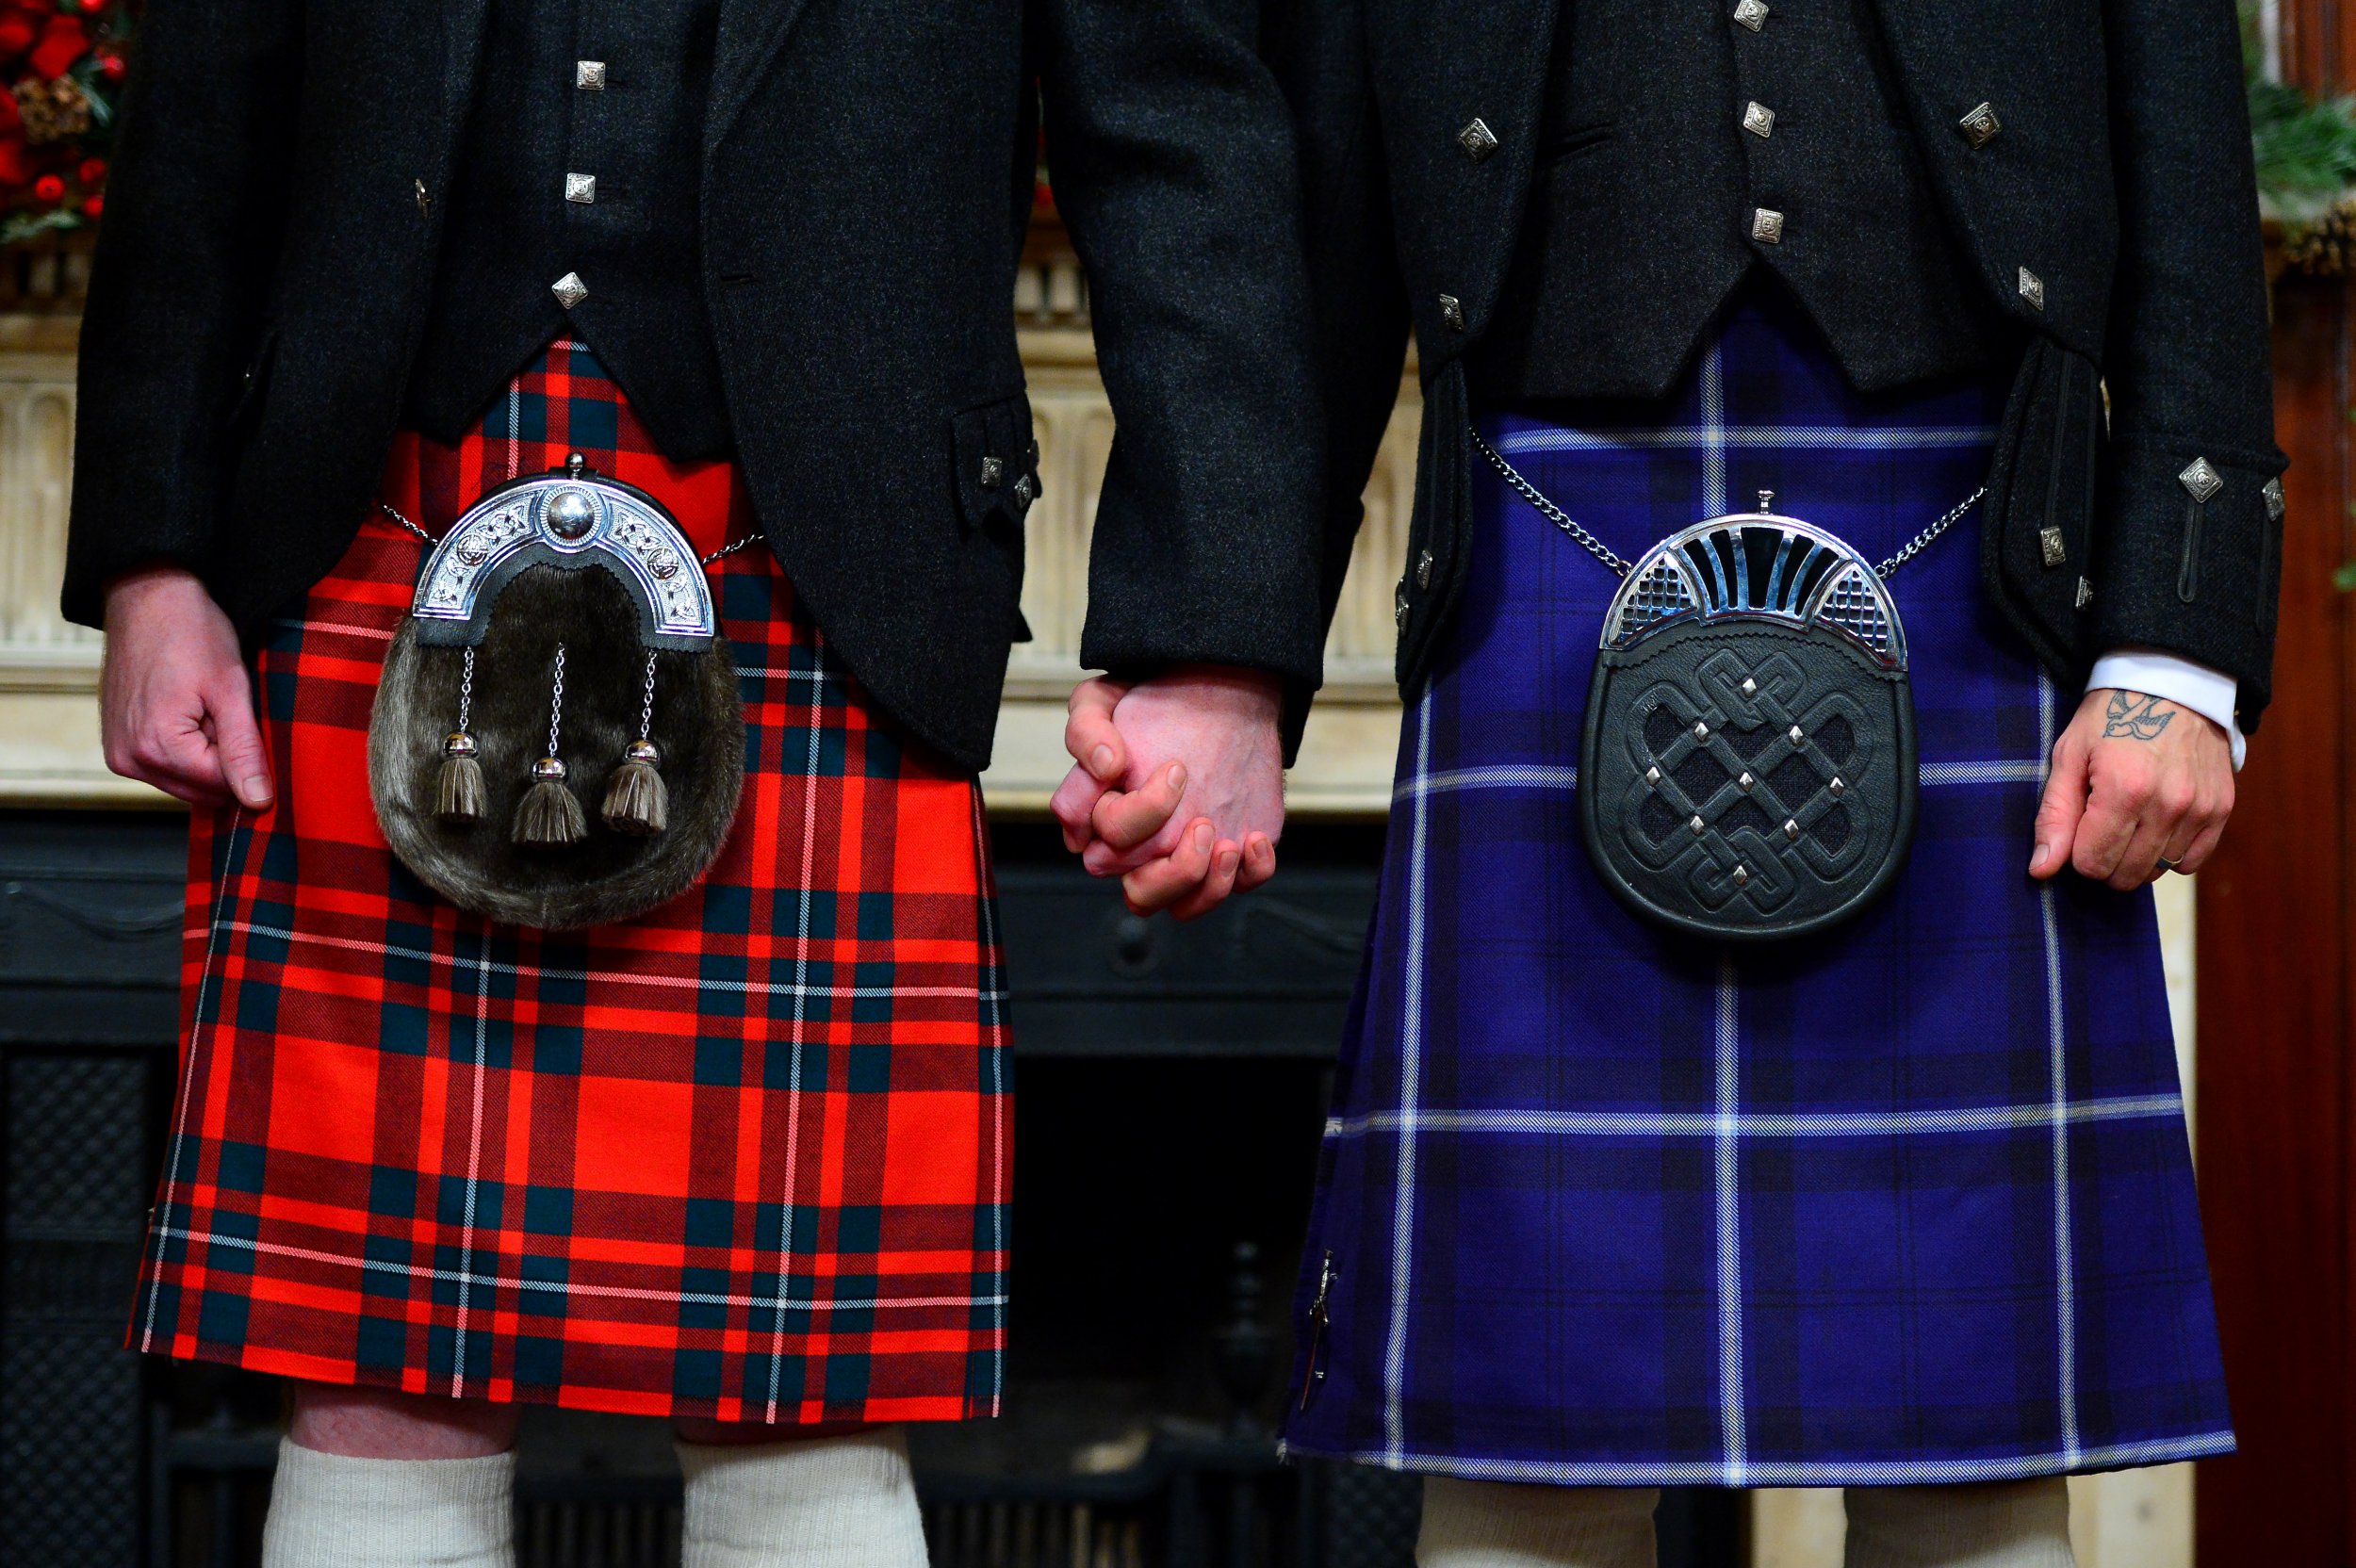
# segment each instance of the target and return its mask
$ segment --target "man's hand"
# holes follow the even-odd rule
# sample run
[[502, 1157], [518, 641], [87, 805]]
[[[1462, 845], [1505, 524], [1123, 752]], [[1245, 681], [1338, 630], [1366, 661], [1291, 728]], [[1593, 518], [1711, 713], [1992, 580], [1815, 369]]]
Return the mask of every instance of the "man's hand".
[[1205, 914], [1233, 892], [1257, 887], [1273, 875], [1283, 822], [1280, 688], [1274, 677], [1236, 668], [1188, 665], [1131, 686], [1101, 678], [1082, 684], [1071, 700], [1065, 744], [1076, 763], [1052, 803], [1068, 844], [1096, 876], [1121, 876], [1127, 904], [1139, 915], [1170, 908], [1181, 921]]
[[194, 574], [174, 566], [131, 572], [109, 586], [106, 603], [106, 654], [100, 703], [105, 754], [109, 769], [197, 805], [237, 803], [259, 811], [272, 804], [273, 789], [257, 723], [252, 688], [234, 628]]
[[2051, 774], [2035, 825], [2036, 848], [2029, 873], [2043, 880], [2074, 864], [2080, 874], [2123, 891], [2137, 888], [2171, 869], [2189, 874], [2200, 870], [2217, 843], [2235, 799], [2230, 739], [2215, 722], [2163, 699], [2134, 692], [2099, 689], [2090, 692], [2054, 746]]

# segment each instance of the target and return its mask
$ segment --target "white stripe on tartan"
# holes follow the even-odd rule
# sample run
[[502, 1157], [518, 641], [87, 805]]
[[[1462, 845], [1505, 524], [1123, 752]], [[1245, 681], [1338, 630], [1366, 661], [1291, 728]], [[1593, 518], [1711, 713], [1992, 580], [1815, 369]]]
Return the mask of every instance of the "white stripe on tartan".
[[1704, 509], [1710, 516], [1723, 515], [1729, 510], [1726, 496], [1726, 453], [1727, 435], [1726, 425], [1722, 339], [1713, 335], [1706, 351], [1700, 377], [1703, 426], [1699, 432], [1687, 432], [1704, 450]]
[[[1877, 1113], [1814, 1112], [1801, 1113], [1736, 1112], [1733, 1132], [1742, 1138], [1804, 1138], [1939, 1135], [2052, 1127], [2056, 1112], [2050, 1100], [2020, 1104]], [[1704, 1112], [1580, 1112], [1422, 1110], [1411, 1119], [1416, 1134], [1491, 1134], [1654, 1138], [1715, 1137], [1725, 1130], [1727, 1121], [1722, 1114]], [[2139, 1119], [2181, 1119], [2184, 1104], [2178, 1094], [2107, 1097], [2070, 1102], [2063, 1116], [2071, 1126]], [[1401, 1130], [1402, 1119], [1393, 1112], [1329, 1119], [1324, 1130], [1329, 1138], [1345, 1139]]]
[[[1741, 1079], [1738, 973], [1731, 953], [1720, 958], [1715, 1074], [1717, 1102], [1716, 1165], [1718, 1210], [1718, 1263], [1721, 1331], [1720, 1369], [1726, 1465], [1729, 1476], [1742, 1477], [1746, 1454], [1744, 1334], [1740, 1211]], [[1738, 1478], [1726, 1484], [1747, 1484]]]
[[[1404, 803], [1418, 796], [1482, 790], [1571, 791], [1577, 788], [1577, 767], [1541, 764], [1502, 764], [1486, 767], [1441, 771], [1419, 782], [1412, 779], [1395, 786], [1394, 803]], [[1920, 783], [1924, 786], [1952, 786], [2041, 781], [2045, 770], [2042, 761], [1996, 761], [1929, 762], [1920, 767]]]
[[[1816, 426], [1754, 426], [1714, 431], [1708, 423], [1701, 429], [1681, 428], [1596, 431], [1559, 429], [1515, 433], [1492, 443], [1505, 454], [1612, 450], [1677, 450], [1730, 447], [1740, 449], [1799, 449], [1860, 451], [1965, 449], [1992, 445], [1999, 433], [1994, 427], [1923, 427], [1912, 429], [1860, 430]], [[1711, 504], [1715, 512], [1724, 510], [1723, 498]]]
[[1399, 1471], [1485, 1480], [1567, 1485], [1697, 1485], [1829, 1487], [1861, 1485], [1963, 1483], [2047, 1477], [2088, 1470], [2137, 1467], [2231, 1453], [2236, 1443], [2230, 1429], [2087, 1448], [1965, 1460], [1871, 1462], [1751, 1462], [1736, 1474], [1726, 1466], [1710, 1462], [1559, 1462], [1477, 1459], [1427, 1453], [1350, 1452], [1334, 1454], [1296, 1444], [1285, 1444], [1285, 1457], [1317, 1456], [1338, 1458]]
[[462, 1299], [475, 1288], [613, 1299], [788, 1311], [898, 1310], [1005, 1305], [1006, 1297], [962, 1295], [932, 1297], [822, 1298], [583, 1284], [408, 1265], [325, 1250], [222, 1235], [173, 1227], [161, 1233], [203, 1245], [401, 1276], [458, 1284]]
[[[992, 1152], [990, 1210], [990, 1236], [996, 1274], [1003, 1279], [1006, 1265], [1006, 1121], [1010, 1100], [1005, 1077], [1008, 1053], [1004, 1008], [992, 1003], [988, 1011]], [[986, 950], [1003, 966], [995, 928], [994, 894], [988, 872], [989, 829], [981, 789], [977, 781], [973, 790], [976, 868]], [[1003, 1386], [1005, 1356], [1002, 1349], [992, 1357], [992, 1381], [988, 1407], [993, 1414], [1000, 1407]], [[1002, 1332], [1006, 1327], [1004, 1315], [994, 1315], [991, 1328]]]
[[[791, 1031], [787, 1122], [778, 1252], [781, 1269], [791, 1255], [797, 1159], [800, 1082], [806, 1020], [803, 988], [807, 983], [814, 883], [817, 789], [805, 790], [804, 844], [798, 883], [800, 893]], [[780, 1298], [774, 1332], [766, 1409], [768, 1421], [775, 1423], [779, 1399], [786, 1315]], [[810, 726], [804, 777], [816, 777], [819, 766], [821, 729]], [[814, 649], [819, 667], [824, 668], [824, 645]]]
[[[464, 1203], [460, 1275], [471, 1274], [471, 1250], [478, 1199], [487, 1056], [488, 993], [490, 971], [488, 932], [479, 933], [478, 994], [473, 1069], [472, 1116]], [[455, 1327], [451, 1397], [463, 1396], [471, 1285], [460, 1284]]]
[[[2069, 1146], [2069, 1101], [2061, 964], [2054, 887], [2051, 879], [2040, 885], [2039, 897], [2048, 998], [2054, 1195], [2054, 1241], [2056, 1270], [2057, 1366], [2059, 1410], [2065, 1451], [2074, 1466], [2080, 1439], [2076, 1399], [2074, 1253], [2071, 1230]], [[2054, 693], [2049, 677], [2040, 665], [2038, 672], [2039, 746], [2050, 755], [2054, 740]]]
[[[1404, 1452], [1403, 1393], [1415, 1210], [1415, 1144], [1411, 1122], [1418, 1108], [1427, 906], [1428, 796], [1418, 793], [1413, 814], [1409, 871], [1407, 956], [1401, 1033], [1400, 1113], [1410, 1123], [1399, 1145], [1392, 1243], [1390, 1315], [1383, 1370], [1385, 1438], [1393, 1454]], [[1432, 695], [1429, 682], [1417, 706], [1416, 778], [1427, 776], [1431, 743]]]
[[[208, 932], [182, 1077], [171, 1147], [168, 1152], [163, 1196], [150, 1221], [158, 1231], [141, 1339], [141, 1352], [151, 1350], [165, 1259], [162, 1226], [168, 1226], [176, 1198], [176, 1182], [190, 1102], [195, 1064], [200, 1054], [196, 1035], [203, 1027], [206, 993], [212, 983], [220, 936], [218, 927]], [[237, 835], [244, 827], [242, 805], [235, 807], [224, 847], [221, 875], [215, 887], [214, 908], [219, 909], [225, 901], [231, 867], [237, 863]]]
[[[1005, 1004], [1009, 995], [1003, 988], [885, 986], [813, 986], [560, 969], [507, 963], [489, 964], [491, 973], [506, 976], [644, 986], [673, 989], [725, 991], [769, 997], [896, 998], [972, 999]], [[338, 950], [401, 957], [454, 970], [459, 966], [453, 956], [411, 947], [318, 935], [248, 922], [218, 922], [223, 929]]]

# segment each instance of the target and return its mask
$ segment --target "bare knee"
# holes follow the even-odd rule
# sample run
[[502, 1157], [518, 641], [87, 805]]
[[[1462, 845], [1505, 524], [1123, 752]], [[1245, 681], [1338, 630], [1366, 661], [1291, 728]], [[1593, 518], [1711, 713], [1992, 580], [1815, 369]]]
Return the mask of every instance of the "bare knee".
[[289, 1435], [298, 1446], [319, 1452], [357, 1458], [412, 1460], [479, 1458], [504, 1452], [514, 1445], [518, 1414], [514, 1406], [365, 1387], [290, 1381], [292, 1410]]

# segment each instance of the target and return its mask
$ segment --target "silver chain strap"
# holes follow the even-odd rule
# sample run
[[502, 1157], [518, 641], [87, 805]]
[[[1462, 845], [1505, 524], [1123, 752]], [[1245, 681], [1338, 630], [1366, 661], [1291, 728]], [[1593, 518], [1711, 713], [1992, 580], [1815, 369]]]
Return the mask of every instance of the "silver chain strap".
[[[390, 505], [380, 500], [377, 504], [380, 512], [430, 547], [438, 543], [430, 533]], [[757, 531], [699, 558], [700, 564], [706, 567], [760, 541], [764, 536]]]
[[1473, 431], [1472, 441], [1503, 479], [1530, 504], [1597, 559], [1617, 577], [1626, 578], [1632, 566], [1529, 482], [1478, 431]]
[[649, 650], [646, 659], [641, 727], [639, 739], [644, 742], [650, 738], [651, 720], [654, 703], [656, 680], [656, 654]]
[[557, 645], [554, 667], [549, 739], [548, 757], [558, 758], [564, 680], [565, 645], [561, 640]]
[[462, 677], [459, 701], [458, 732], [468, 733], [476, 649], [468, 645], [463, 651]]
[[[1477, 430], [1471, 433], [1473, 443], [1509, 485], [1530, 504], [1619, 577], [1626, 578], [1632, 566], [1528, 482]], [[1884, 580], [1943, 534], [1988, 494], [1984, 485], [1919, 533], [1892, 556], [1875, 568], [1877, 577]]]

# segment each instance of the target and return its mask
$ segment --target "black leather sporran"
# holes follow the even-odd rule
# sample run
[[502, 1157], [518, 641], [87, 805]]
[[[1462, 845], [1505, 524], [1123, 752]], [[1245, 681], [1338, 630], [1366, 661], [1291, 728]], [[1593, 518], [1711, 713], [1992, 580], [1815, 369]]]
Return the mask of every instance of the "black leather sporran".
[[[1917, 737], [1903, 623], [1883, 579], [1957, 519], [1979, 497], [1958, 505], [1879, 570], [1841, 539], [1808, 522], [1770, 511], [1772, 495], [1761, 494], [1759, 510], [1707, 519], [1662, 540], [1629, 566], [1606, 615], [1587, 700], [1577, 792], [1583, 839], [1594, 867], [1615, 896], [1638, 915], [1677, 932], [1718, 941], [1764, 941], [1817, 932], [1857, 915], [1885, 891], [1906, 859], [1918, 795]], [[1610, 566], [1624, 564], [1532, 488], [1477, 433], [1475, 443], [1523, 497]]]

